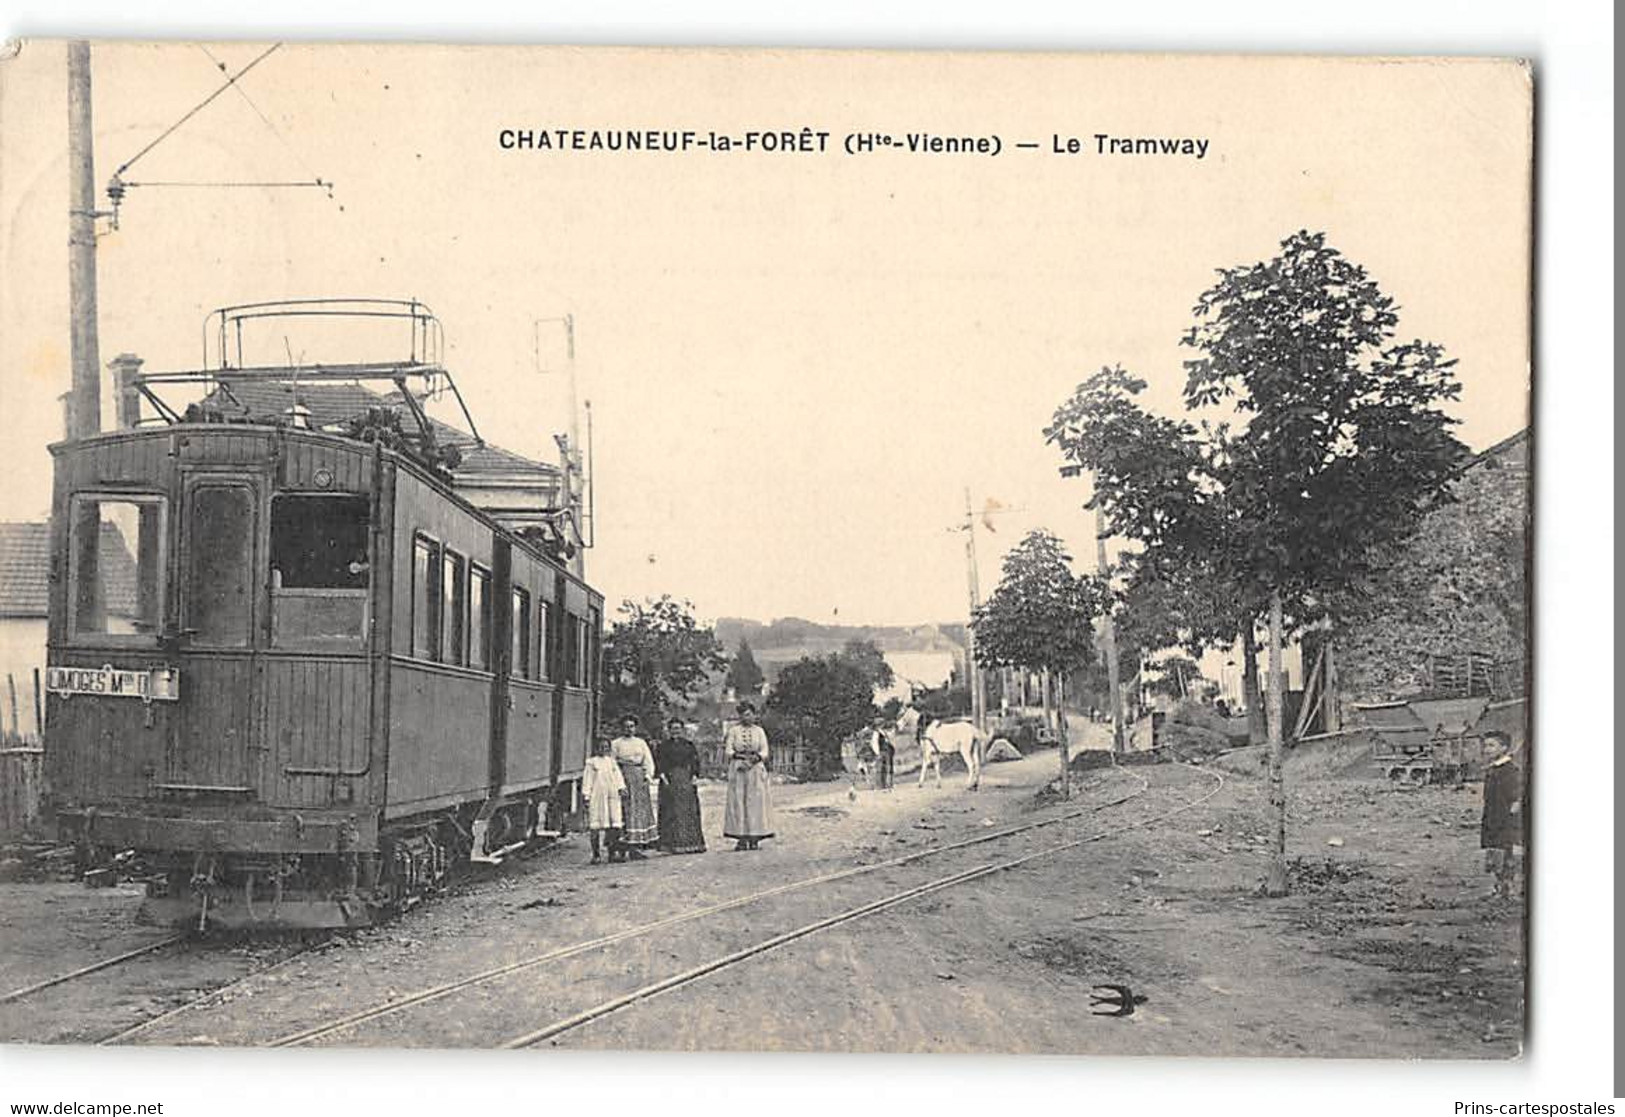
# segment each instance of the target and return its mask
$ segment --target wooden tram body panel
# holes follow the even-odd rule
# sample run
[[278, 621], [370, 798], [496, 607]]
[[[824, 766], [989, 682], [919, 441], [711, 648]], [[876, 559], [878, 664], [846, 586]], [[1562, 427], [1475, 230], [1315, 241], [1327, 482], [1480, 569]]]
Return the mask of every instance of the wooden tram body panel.
[[[417, 462], [379, 447], [319, 432], [233, 424], [178, 424], [55, 445], [46, 759], [62, 829], [82, 844], [224, 862], [192, 871], [229, 909], [231, 860], [263, 872], [266, 858], [350, 858], [348, 876], [321, 898], [334, 911], [293, 921], [355, 923], [362, 906], [334, 894], [356, 891], [356, 858], [391, 856], [390, 839], [443, 821], [465, 834], [473, 813], [512, 804], [535, 813], [580, 777], [596, 707], [602, 597], [470, 505]], [[174, 698], [94, 692], [129, 683], [120, 672], [155, 677], [166, 671], [176, 681]], [[78, 576], [92, 535], [101, 551], [91, 580]], [[277, 861], [278, 884], [296, 874]], [[170, 894], [170, 909], [196, 907]]]

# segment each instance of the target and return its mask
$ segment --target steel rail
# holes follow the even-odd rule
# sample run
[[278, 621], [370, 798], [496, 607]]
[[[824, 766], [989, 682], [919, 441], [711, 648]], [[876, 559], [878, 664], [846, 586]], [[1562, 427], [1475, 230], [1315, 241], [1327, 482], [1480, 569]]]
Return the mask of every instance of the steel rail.
[[529, 1047], [656, 996], [691, 983], [818, 932], [877, 913], [947, 888], [1019, 867], [1036, 860], [1166, 820], [1195, 807], [1216, 795], [1226, 782], [1222, 774], [1203, 769], [1217, 781], [1206, 793], [1164, 814], [1069, 841], [1016, 858], [955, 873], [802, 926], [667, 977], [505, 1042], [502, 1048], [515, 1049]]
[[0, 1004], [10, 1003], [35, 993], [111, 967], [115, 965], [162, 949], [189, 938], [189, 933], [184, 932], [169, 936], [161, 940], [91, 964], [65, 974], [59, 975], [13, 991], [0, 996]]
[[272, 1040], [267, 1047], [297, 1047], [365, 1022], [411, 1008], [496, 979], [660, 931], [678, 925], [754, 904], [772, 897], [912, 863], [933, 856], [986, 843], [1054, 825], [1130, 801], [1149, 790], [1149, 781], [1136, 773], [1141, 785], [1125, 796], [1062, 813], [1053, 817], [986, 833], [953, 843], [922, 850], [868, 865], [857, 866], [804, 879], [688, 911], [596, 938], [554, 949], [389, 1001], [329, 1022]]
[[118, 1045], [140, 1034], [180, 1016], [200, 1008], [237, 988], [265, 975], [282, 968], [309, 955], [317, 946], [307, 946], [276, 962], [253, 971], [226, 984], [207, 991], [171, 1009], [96, 1041], [96, 1046]]

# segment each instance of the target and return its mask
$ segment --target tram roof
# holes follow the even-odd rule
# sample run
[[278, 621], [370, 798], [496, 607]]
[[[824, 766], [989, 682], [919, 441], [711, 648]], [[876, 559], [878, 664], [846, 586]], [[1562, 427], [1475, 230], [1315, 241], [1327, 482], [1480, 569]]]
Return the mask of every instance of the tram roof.
[[[400, 391], [380, 393], [358, 383], [336, 382], [297, 382], [290, 380], [228, 379], [208, 394], [204, 401], [205, 406], [271, 423], [285, 421], [290, 408], [298, 406], [308, 411], [307, 421], [312, 430], [332, 427], [362, 416], [370, 407], [406, 408]], [[469, 434], [432, 418], [428, 419], [441, 441], [459, 445], [463, 456], [454, 473], [459, 476], [531, 474], [539, 478], [557, 477], [557, 468], [490, 443], [468, 443]]]

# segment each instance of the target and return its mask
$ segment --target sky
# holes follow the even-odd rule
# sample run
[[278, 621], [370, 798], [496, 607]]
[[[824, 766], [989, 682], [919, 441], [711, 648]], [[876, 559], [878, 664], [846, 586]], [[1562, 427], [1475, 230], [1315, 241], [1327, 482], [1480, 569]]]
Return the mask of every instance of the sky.
[[[1037, 526], [1062, 536], [1085, 571], [1094, 568], [1088, 482], [1059, 476], [1060, 457], [1040, 433], [1056, 407], [1089, 372], [1118, 362], [1149, 381], [1152, 407], [1177, 411], [1191, 306], [1219, 268], [1265, 259], [1295, 229], [1320, 229], [1400, 302], [1402, 335], [1436, 340], [1461, 361], [1460, 437], [1480, 450], [1528, 424], [1529, 110], [1527, 72], [1505, 63], [1035, 55], [364, 47], [286, 44], [145, 155], [125, 175], [131, 182], [331, 180], [335, 190], [135, 186], [99, 248], [101, 355], [137, 352], [150, 370], [199, 367], [202, 319], [213, 306], [277, 298], [357, 295], [423, 299], [444, 321], [449, 365], [487, 439], [547, 458], [568, 417], [562, 315], [576, 321], [578, 394], [592, 406], [597, 532], [587, 574], [612, 602], [664, 593], [692, 600], [702, 617], [795, 615], [822, 622], [894, 625], [965, 618], [964, 504], [1001, 507], [975, 531], [982, 595], [992, 590], [1004, 552]], [[68, 385], [64, 46], [32, 41], [0, 68], [0, 375], [10, 447], [0, 519], [43, 518], [49, 507], [49, 442], [61, 433], [59, 395]], [[98, 44], [93, 53], [98, 181], [157, 137], [265, 48]], [[828, 153], [649, 154], [502, 150], [502, 128], [801, 130], [829, 131]], [[1037, 141], [1041, 149], [982, 156], [838, 153], [843, 135], [866, 130]], [[1207, 139], [1204, 158], [1097, 155], [1094, 134]], [[269, 359], [290, 351], [320, 360], [315, 336], [264, 338]], [[1081, 155], [1053, 154], [1055, 136], [1082, 140]]]

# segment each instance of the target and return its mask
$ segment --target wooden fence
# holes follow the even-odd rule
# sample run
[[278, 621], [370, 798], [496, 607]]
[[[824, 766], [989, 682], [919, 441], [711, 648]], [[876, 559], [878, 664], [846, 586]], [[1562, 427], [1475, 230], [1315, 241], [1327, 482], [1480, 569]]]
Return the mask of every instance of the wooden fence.
[[0, 840], [13, 841], [39, 833], [44, 799], [43, 749], [36, 747], [0, 747]]
[[[35, 669], [26, 687], [19, 687], [17, 678], [9, 672], [4, 678], [4, 689], [0, 691], [0, 841], [13, 841], [39, 833], [46, 794], [41, 736], [42, 708], [39, 671]], [[32, 703], [25, 705], [22, 699], [29, 685], [32, 691]]]

